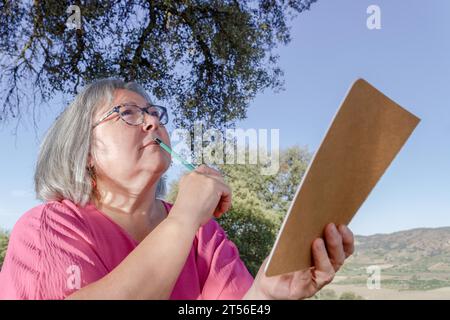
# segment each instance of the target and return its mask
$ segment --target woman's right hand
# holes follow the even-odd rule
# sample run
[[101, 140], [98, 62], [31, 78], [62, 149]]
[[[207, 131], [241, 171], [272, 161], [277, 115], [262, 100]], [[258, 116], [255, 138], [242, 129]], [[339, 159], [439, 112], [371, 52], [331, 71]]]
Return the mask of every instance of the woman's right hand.
[[192, 218], [193, 222], [201, 226], [207, 223], [213, 216], [217, 218], [230, 209], [231, 205], [231, 190], [225, 182], [220, 172], [205, 165], [201, 165], [193, 171], [183, 176], [180, 180], [178, 193], [174, 206], [181, 210], [173, 210], [189, 216], [184, 216], [183, 219]]

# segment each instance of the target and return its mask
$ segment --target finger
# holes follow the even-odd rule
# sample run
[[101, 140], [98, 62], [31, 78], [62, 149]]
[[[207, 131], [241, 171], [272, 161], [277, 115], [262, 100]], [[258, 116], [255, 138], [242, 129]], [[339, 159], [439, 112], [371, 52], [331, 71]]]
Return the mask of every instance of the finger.
[[208, 169], [209, 169], [206, 165], [202, 164], [198, 166], [197, 166], [194, 171], [198, 173], [206, 174], [208, 173]]
[[220, 218], [221, 215], [226, 212], [231, 208], [232, 200], [232, 194], [231, 190], [228, 186], [224, 184], [220, 200], [218, 205], [214, 213], [215, 218]]
[[313, 242], [312, 253], [314, 265], [314, 275], [316, 284], [319, 289], [333, 280], [335, 273], [333, 266], [328, 256], [326, 248], [323, 239], [319, 238]]
[[343, 245], [341, 233], [337, 229], [334, 223], [331, 223], [326, 226], [324, 234], [325, 234], [325, 241], [328, 254], [335, 271], [338, 271], [343, 264], [346, 258]]
[[224, 184], [226, 184], [223, 176], [218, 171], [203, 164], [196, 168], [194, 172], [197, 173], [204, 175], [208, 177], [216, 180]]
[[313, 242], [312, 251], [313, 261], [315, 270], [327, 273], [334, 274], [334, 269], [332, 264], [329, 258], [323, 239], [319, 238]]
[[214, 216], [217, 218], [219, 218], [231, 208], [231, 200], [230, 200], [227, 198], [223, 198], [223, 200], [220, 200], [220, 201], [217, 208], [215, 209]]
[[222, 177], [222, 175], [219, 171], [212, 168], [204, 164], [202, 164], [196, 168], [195, 171], [199, 173], [205, 174], [217, 177]]
[[351, 230], [345, 225], [339, 225], [338, 230], [342, 236], [343, 246], [346, 258], [353, 254], [354, 250], [354, 236]]
[[221, 171], [215, 168], [209, 167], [208, 167], [210, 171], [210, 173], [208, 174], [216, 176], [223, 178], [224, 175], [223, 175]]
[[208, 174], [207, 177], [208, 177], [215, 180], [220, 182], [222, 184], [226, 186], [228, 186], [223, 177], [219, 175], [215, 175], [214, 173], [214, 175]]
[[258, 272], [256, 276], [257, 277], [264, 277], [266, 276], [264, 272], [266, 266], [269, 260], [269, 256], [267, 256], [262, 263], [258, 270]]

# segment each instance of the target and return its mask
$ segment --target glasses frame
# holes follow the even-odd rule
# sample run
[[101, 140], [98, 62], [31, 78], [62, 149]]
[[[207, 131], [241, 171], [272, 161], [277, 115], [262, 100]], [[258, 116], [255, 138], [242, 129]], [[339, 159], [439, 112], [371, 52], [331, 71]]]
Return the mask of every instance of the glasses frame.
[[[153, 116], [148, 110], [151, 108], [161, 109], [161, 114], [158, 119], [160, 124], [164, 126], [168, 123], [168, 117], [167, 108], [159, 105], [148, 105], [145, 107], [141, 107], [137, 105], [133, 104], [123, 104], [114, 107], [110, 110], [93, 125], [92, 128], [94, 128], [97, 126], [111, 115], [114, 113], [118, 113], [121, 120], [125, 122], [127, 124], [133, 126], [138, 126], [144, 123], [145, 113], [146, 113], [151, 116]], [[137, 107], [141, 112], [141, 119], [140, 123], [136, 124], [132, 124], [128, 122], [123, 118], [122, 117], [120, 113], [120, 108], [122, 107], [126, 107], [128, 106]], [[167, 120], [163, 122], [161, 121], [165, 116]]]

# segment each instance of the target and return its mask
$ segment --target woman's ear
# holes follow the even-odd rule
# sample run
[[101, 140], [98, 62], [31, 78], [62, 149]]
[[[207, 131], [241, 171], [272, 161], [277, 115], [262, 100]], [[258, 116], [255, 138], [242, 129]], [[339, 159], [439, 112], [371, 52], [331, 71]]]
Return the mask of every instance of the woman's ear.
[[88, 160], [87, 161], [88, 167], [93, 167], [94, 165], [93, 157], [92, 156], [90, 152], [89, 152], [88, 156]]

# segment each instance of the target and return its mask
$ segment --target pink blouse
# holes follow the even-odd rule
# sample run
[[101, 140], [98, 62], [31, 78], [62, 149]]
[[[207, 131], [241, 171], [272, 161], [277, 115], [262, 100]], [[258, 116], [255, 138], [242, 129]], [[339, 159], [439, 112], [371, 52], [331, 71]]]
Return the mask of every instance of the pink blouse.
[[[113, 270], [138, 244], [129, 234], [109, 217], [100, 211], [91, 203], [83, 207], [79, 207], [69, 200], [47, 202], [28, 211], [19, 219], [12, 231], [4, 263], [0, 275], [0, 299], [63, 299], [80, 288], [100, 279]], [[240, 258], [237, 247], [227, 237], [224, 231], [215, 220], [211, 219], [208, 223], [199, 229], [194, 240], [188, 257], [169, 299], [241, 299], [252, 284], [253, 278]], [[172, 205], [164, 202], [168, 215]]]

